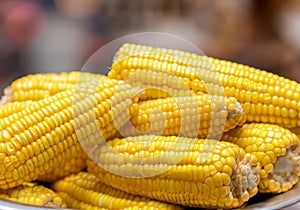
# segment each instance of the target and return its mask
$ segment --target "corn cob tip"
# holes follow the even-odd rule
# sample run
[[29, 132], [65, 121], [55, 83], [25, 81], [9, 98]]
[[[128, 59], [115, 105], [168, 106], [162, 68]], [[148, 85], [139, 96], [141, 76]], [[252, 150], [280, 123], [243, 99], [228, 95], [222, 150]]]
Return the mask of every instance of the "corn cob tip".
[[273, 189], [278, 192], [278, 193], [287, 191], [288, 190], [292, 188], [292, 186], [298, 182], [300, 174], [300, 149], [299, 144], [296, 144], [287, 149], [286, 155], [282, 156], [278, 157], [278, 158], [274, 165], [273, 172], [269, 174], [269, 179], [274, 179], [275, 183], [273, 186], [276, 188], [278, 187], [280, 189], [278, 190]]
[[257, 187], [260, 180], [259, 178], [260, 166], [255, 156], [251, 155], [247, 152], [245, 156], [246, 157], [241, 160], [237, 159], [237, 160], [232, 176], [232, 183], [231, 181], [230, 185], [231, 193], [232, 191], [234, 197], [240, 200], [242, 200], [242, 202], [246, 202], [258, 192], [258, 188]]
[[[124, 167], [115, 167], [127, 174], [124, 176], [115, 175], [103, 169], [91, 160], [87, 161], [88, 171], [96, 176], [105, 183], [109, 185], [132, 194], [143, 196], [167, 202], [178, 204], [185, 206], [207, 208], [219, 208], [230, 209], [240, 207], [258, 192], [260, 165], [257, 158], [254, 155], [247, 153], [236, 145], [222, 141], [197, 139], [194, 144], [191, 150], [184, 159], [183, 161], [176, 165], [169, 171], [152, 177], [136, 178], [130, 178], [125, 176], [133, 174], [132, 170]], [[130, 151], [139, 151], [132, 157], [145, 157], [149, 158], [154, 156], [153, 148], [157, 151], [162, 151], [160, 154], [165, 153], [168, 158], [168, 154], [164, 150], [172, 144], [178, 137], [173, 136], [166, 137], [160, 136], [161, 141], [156, 141], [151, 150], [148, 150], [149, 146], [141, 146], [137, 147], [130, 142], [152, 139], [155, 136], [140, 136], [131, 138], [115, 139], [109, 142], [114, 150], [130, 155]], [[176, 159], [186, 147], [184, 142], [190, 140], [180, 136], [182, 145], [172, 152], [172, 158]], [[162, 164], [155, 165], [151, 167], [147, 165], [145, 169], [150, 172], [155, 166], [155, 170], [161, 169], [165, 169], [164, 161]], [[106, 155], [106, 160], [111, 160], [116, 159]], [[213, 153], [206, 153], [213, 148]], [[213, 156], [207, 158], [206, 154]], [[202, 154], [206, 156], [203, 160]], [[101, 155], [105, 152], [101, 150]], [[98, 157], [104, 159], [104, 157], [100, 156]]]
[[257, 123], [252, 123], [248, 124], [245, 124], [241, 127], [239, 127], [234, 130], [224, 134], [222, 138], [223, 141], [227, 141], [236, 144], [242, 148], [248, 153], [255, 155], [261, 166], [260, 175], [259, 192], [264, 193], [279, 193], [284, 192], [291, 188], [298, 180], [300, 163], [299, 152], [299, 141], [298, 137], [287, 129], [277, 125]]
[[44, 207], [55, 208], [60, 208], [64, 206], [58, 205], [54, 202], [47, 202], [44, 206]]
[[23, 204], [33, 205], [36, 206], [49, 207], [58, 209], [59, 208], [63, 208], [67, 207], [63, 199], [56, 193], [52, 190], [41, 185], [39, 185], [35, 183], [30, 183], [26, 182], [21, 185], [17, 187], [5, 190], [0, 190], [0, 199], [11, 201]]
[[3, 105], [7, 103], [12, 101], [12, 88], [9, 86], [4, 89], [4, 94], [1, 98], [0, 101], [0, 105]]
[[240, 103], [237, 101], [232, 108], [232, 110], [230, 106], [226, 109], [229, 109], [229, 112], [227, 117], [227, 121], [236, 121], [234, 122], [238, 121], [238, 124], [236, 125], [243, 125], [246, 121], [246, 115], [242, 106], [241, 103]]

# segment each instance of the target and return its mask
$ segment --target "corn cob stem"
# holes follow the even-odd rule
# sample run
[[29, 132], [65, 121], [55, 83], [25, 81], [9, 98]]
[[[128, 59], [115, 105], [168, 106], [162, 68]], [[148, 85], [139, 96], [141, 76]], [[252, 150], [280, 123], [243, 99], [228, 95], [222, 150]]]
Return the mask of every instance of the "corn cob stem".
[[43, 186], [32, 183], [23, 183], [23, 184], [15, 188], [6, 190], [0, 190], [0, 198], [3, 199], [21, 203], [33, 205], [38, 206], [43, 206], [55, 208], [62, 208], [66, 207], [66, 205], [62, 198], [55, 193], [51, 190]]
[[93, 210], [100, 209], [108, 209], [112, 210], [116, 209], [141, 209], [146, 210], [163, 209], [167, 210], [176, 209], [181, 209], [180, 207], [173, 205], [157, 201], [152, 200], [144, 197], [136, 196], [127, 193], [116, 189], [103, 183], [95, 176], [89, 173], [84, 172], [80, 172], [79, 174], [69, 176], [53, 184], [54, 189], [66, 202], [68, 207], [71, 208], [82, 209], [86, 210], [93, 209]]
[[241, 127], [237, 127], [236, 129], [224, 134], [221, 140], [232, 142], [245, 149], [245, 151], [255, 155], [262, 166], [260, 173], [261, 180], [259, 186], [259, 192], [277, 193], [284, 192], [290, 189], [298, 182], [300, 174], [300, 159], [299, 157], [300, 153], [298, 137], [286, 129], [276, 125], [268, 124], [252, 123], [250, 124], [246, 124]]
[[115, 139], [108, 142], [114, 152], [102, 146], [95, 146], [92, 157], [94, 161], [88, 160], [88, 171], [94, 174], [104, 183], [129, 193], [172, 203], [188, 206], [207, 208], [235, 208], [240, 206], [257, 193], [257, 186], [259, 179], [258, 175], [259, 171], [255, 157], [244, 152], [244, 150], [233, 144], [225, 142], [221, 142], [213, 140], [204, 140], [181, 137], [145, 136], [139, 136], [121, 139]]
[[195, 93], [200, 92], [207, 93], [211, 86], [216, 87], [212, 89], [220, 90], [224, 87], [224, 92], [227, 97], [236, 97], [243, 105], [244, 110], [247, 114], [247, 121], [252, 122], [259, 122], [277, 124], [287, 127], [291, 127], [300, 126], [300, 106], [298, 102], [300, 99], [300, 85], [294, 81], [289, 80], [274, 74], [263, 71], [239, 64], [229, 62], [176, 50], [149, 47], [131, 44], [125, 44], [119, 50], [116, 56], [112, 69], [108, 74], [109, 78], [122, 79], [129, 77], [141, 70], [152, 70], [164, 72], [182, 78], [184, 83]]

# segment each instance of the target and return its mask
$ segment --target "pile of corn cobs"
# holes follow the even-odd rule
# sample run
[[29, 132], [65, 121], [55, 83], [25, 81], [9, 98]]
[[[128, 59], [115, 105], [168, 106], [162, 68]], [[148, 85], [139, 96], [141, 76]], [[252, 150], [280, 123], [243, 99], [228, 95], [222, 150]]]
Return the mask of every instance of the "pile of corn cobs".
[[[133, 44], [124, 44], [117, 52], [110, 70], [107, 75], [78, 72], [28, 75], [13, 82], [6, 90], [1, 100], [0, 113], [1, 136], [0, 147], [0, 198], [33, 205], [82, 209], [182, 209], [186, 207], [215, 208], [231, 209], [246, 205], [249, 199], [258, 193], [279, 193], [288, 191], [298, 182], [300, 174], [299, 125], [300, 127], [300, 84], [285, 78], [247, 66], [181, 51]], [[38, 183], [50, 183], [51, 190]]]

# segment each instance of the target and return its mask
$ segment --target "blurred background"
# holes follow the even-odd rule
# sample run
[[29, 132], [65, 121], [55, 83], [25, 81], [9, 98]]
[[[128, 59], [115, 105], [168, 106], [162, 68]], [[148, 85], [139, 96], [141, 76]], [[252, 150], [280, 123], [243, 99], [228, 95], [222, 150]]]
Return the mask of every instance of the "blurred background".
[[238, 62], [263, 69], [300, 81], [300, 0], [294, 0], [205, 0], [56, 0], [0, 0], [0, 92], [15, 79], [30, 73], [49, 72], [58, 72], [76, 70], [80, 70], [89, 56], [93, 54], [98, 48], [115, 39], [132, 33], [149, 31], [154, 32], [165, 32], [174, 34], [186, 39], [198, 46], [206, 55]]

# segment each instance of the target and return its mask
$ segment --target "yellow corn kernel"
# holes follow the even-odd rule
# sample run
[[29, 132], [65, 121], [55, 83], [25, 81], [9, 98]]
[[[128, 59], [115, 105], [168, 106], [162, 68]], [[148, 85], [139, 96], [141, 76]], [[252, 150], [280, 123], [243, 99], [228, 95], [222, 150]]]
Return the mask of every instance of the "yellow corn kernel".
[[[98, 79], [89, 78], [89, 85], [95, 87], [94, 92], [87, 94], [90, 89], [77, 89], [78, 92], [71, 90], [67, 90], [56, 94], [47, 98], [37, 101], [20, 112], [12, 114], [19, 117], [8, 116], [2, 125], [0, 133], [0, 177], [2, 177], [0, 184], [0, 189], [8, 189], [19, 185], [26, 181], [31, 181], [39, 178], [43, 180], [50, 176], [54, 173], [52, 178], [56, 178], [60, 176], [56, 171], [61, 167], [67, 167], [71, 163], [73, 158], [81, 158], [83, 162], [78, 165], [74, 164], [73, 167], [80, 166], [77, 168], [68, 169], [61, 173], [78, 172], [84, 168], [85, 154], [81, 146], [88, 150], [95, 144], [99, 144], [102, 139], [108, 139], [113, 137], [117, 133], [117, 129], [113, 123], [117, 122], [121, 123], [125, 121], [128, 114], [126, 111], [128, 107], [132, 102], [131, 98], [135, 91], [131, 87], [126, 85], [121, 81], [105, 79], [99, 84]], [[104, 110], [104, 115], [97, 115], [98, 110]]]
[[0, 105], [0, 119], [3, 118], [8, 117], [8, 116], [21, 111], [25, 108], [32, 104], [34, 102], [30, 101], [25, 101], [23, 102], [12, 102], [2, 105]]
[[290, 189], [298, 182], [300, 174], [300, 157], [299, 159], [300, 150], [298, 137], [287, 129], [281, 127], [277, 125], [256, 123], [251, 123], [249, 124], [245, 124], [241, 127], [238, 127], [231, 131], [223, 135], [222, 140], [236, 144], [242, 148], [247, 152], [256, 156], [261, 166], [260, 177], [262, 181], [259, 185], [259, 192], [276, 193], [284, 192]]
[[131, 118], [131, 121], [119, 130], [119, 133], [124, 136], [131, 136], [152, 134], [154, 135], [173, 136], [171, 135], [190, 137], [207, 138], [209, 134], [209, 138], [220, 138], [223, 132], [232, 129], [243, 122], [244, 118], [244, 114], [240, 105], [235, 98], [226, 98], [217, 96], [213, 97], [206, 94], [190, 97], [179, 97], [167, 98], [143, 101], [138, 103], [138, 109]]
[[[138, 71], [133, 74], [127, 75], [127, 77], [123, 78], [126, 83], [139, 90], [139, 95], [140, 100], [159, 99], [159, 98], [174, 97], [191, 96], [196, 94], [185, 84], [189, 81], [184, 81], [184, 79], [176, 76], [172, 74], [167, 74], [164, 72], [152, 70], [147, 71]], [[121, 78], [115, 77], [119, 79]]]
[[145, 210], [160, 209], [181, 209], [180, 207], [174, 205], [152, 200], [147, 198], [133, 195], [127, 193], [114, 188], [103, 183], [97, 177], [92, 174], [85, 172], [81, 172], [77, 174], [69, 176], [65, 178], [54, 183], [53, 187], [56, 192], [60, 196], [64, 199], [66, 203], [68, 208], [84, 209], [85, 210], [94, 209], [92, 210], [101, 209], [108, 209], [112, 210], [123, 209], [141, 209]]
[[65, 208], [66, 206], [65, 202], [63, 201], [61, 197], [51, 190], [43, 186], [32, 183], [23, 183], [23, 184], [15, 188], [10, 189], [6, 190], [0, 190], [0, 198], [6, 200], [12, 201], [25, 204], [30, 204], [30, 205], [47, 207], [58, 208]]
[[[55, 168], [54, 169], [47, 173], [42, 175], [37, 178], [38, 181], [48, 182], [51, 183], [58, 180], [71, 174], [75, 174], [81, 171], [86, 168], [86, 158], [87, 158], [85, 153], [78, 145], [77, 148], [73, 147], [71, 147], [75, 149], [72, 155], [72, 159], [70, 160], [64, 158], [59, 162], [58, 163], [59, 159], [57, 158], [54, 160], [55, 164], [60, 166]], [[68, 157], [72, 154], [67, 154]]]
[[[220, 95], [223, 91], [226, 97], [236, 97], [238, 101], [242, 104], [247, 115], [247, 122], [258, 122], [278, 124], [287, 127], [291, 127], [300, 126], [300, 107], [298, 102], [300, 99], [300, 85], [296, 82], [274, 74], [247, 66], [231, 62], [194, 54], [182, 51], [131, 44], [124, 44], [117, 52], [112, 68], [108, 75], [110, 78], [119, 79], [125, 79], [128, 77], [133, 77], [137, 72], [145, 70], [150, 71], [160, 72], [182, 78], [182, 81], [195, 93], [200, 92]], [[125, 75], [119, 72], [127, 71]], [[167, 87], [171, 83], [167, 81]], [[144, 82], [146, 80], [140, 80], [141, 83]]]
[[[130, 137], [108, 141], [109, 147], [100, 147], [95, 148], [94, 153], [90, 156], [94, 161], [88, 160], [88, 171], [94, 174], [102, 181], [106, 184], [129, 193], [181, 205], [206, 208], [223, 208], [228, 209], [235, 208], [240, 206], [257, 193], [257, 187], [259, 180], [259, 168], [255, 157], [247, 153], [236, 145], [226, 142], [222, 142], [214, 140], [205, 140], [182, 137], [168, 136], [170, 137], [148, 135], [144, 136]], [[232, 169], [223, 171], [215, 166], [215, 162]], [[233, 163], [227, 164], [228, 155], [232, 158]], [[223, 150], [229, 150], [228, 154], [222, 154]], [[224, 199], [228, 202], [219, 202], [220, 198]], [[215, 192], [220, 192], [220, 196], [216, 195]], [[101, 163], [99, 166], [95, 163]]]

